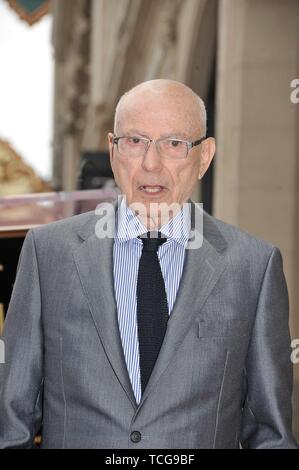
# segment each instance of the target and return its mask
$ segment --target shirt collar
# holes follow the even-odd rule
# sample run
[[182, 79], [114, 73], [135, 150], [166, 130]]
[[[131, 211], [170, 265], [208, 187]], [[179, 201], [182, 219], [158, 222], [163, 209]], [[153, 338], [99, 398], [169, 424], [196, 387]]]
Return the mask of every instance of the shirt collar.
[[[118, 242], [123, 242], [135, 239], [148, 231], [145, 227], [134, 213], [131, 208], [127, 206], [124, 197], [118, 204], [118, 209], [116, 213], [116, 223], [115, 240]], [[170, 239], [175, 241], [180, 245], [185, 246], [189, 239], [191, 226], [190, 209], [190, 204], [184, 204], [182, 208], [175, 216], [175, 217], [161, 227], [159, 231]]]

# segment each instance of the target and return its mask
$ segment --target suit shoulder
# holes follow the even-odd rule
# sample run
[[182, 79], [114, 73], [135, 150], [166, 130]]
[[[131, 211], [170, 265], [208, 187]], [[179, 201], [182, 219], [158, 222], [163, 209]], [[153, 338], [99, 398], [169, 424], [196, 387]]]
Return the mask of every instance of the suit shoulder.
[[95, 215], [95, 211], [93, 210], [88, 212], [72, 216], [43, 225], [30, 229], [36, 239], [40, 240], [47, 239], [69, 239], [73, 236], [75, 236], [77, 232], [87, 224], [91, 223]]
[[234, 250], [238, 249], [248, 253], [252, 253], [253, 252], [270, 256], [275, 247], [274, 245], [267, 241], [250, 233], [245, 230], [205, 213], [204, 216], [204, 226], [207, 225], [207, 233], [211, 232], [215, 234], [215, 232], [220, 233], [225, 240], [229, 250]]

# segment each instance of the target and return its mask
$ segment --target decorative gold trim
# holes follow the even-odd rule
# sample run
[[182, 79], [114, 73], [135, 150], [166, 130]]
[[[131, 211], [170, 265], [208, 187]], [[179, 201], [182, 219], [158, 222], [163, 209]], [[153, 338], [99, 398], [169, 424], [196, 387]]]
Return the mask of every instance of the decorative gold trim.
[[[25, 229], [21, 228], [17, 227], [19, 228], [12, 227], [11, 230], [6, 229], [2, 230], [0, 230], [0, 239], [13, 238], [25, 238], [26, 235], [28, 231], [31, 227]], [[36, 226], [32, 226], [33, 229]]]
[[42, 437], [41, 435], [37, 435], [34, 440], [35, 446], [36, 444], [39, 448], [40, 446], [42, 441]]
[[18, 153], [14, 149], [10, 143], [0, 138], [0, 197], [32, 193], [43, 193], [52, 191], [52, 187], [37, 174], [30, 165], [26, 163]]
[[0, 303], [0, 336], [2, 335], [4, 324], [4, 307], [2, 303]]
[[23, 9], [21, 5], [16, 1], [18, 0], [7, 0], [8, 3], [13, 10], [18, 14], [21, 19], [31, 26], [37, 22], [44, 16], [50, 12], [51, 8], [51, 0], [48, 0], [41, 5], [36, 11], [30, 14]]

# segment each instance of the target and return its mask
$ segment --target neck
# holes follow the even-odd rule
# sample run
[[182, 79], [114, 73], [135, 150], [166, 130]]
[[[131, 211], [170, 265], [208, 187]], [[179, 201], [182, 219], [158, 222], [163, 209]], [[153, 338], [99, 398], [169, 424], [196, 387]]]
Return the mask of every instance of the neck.
[[163, 211], [159, 211], [155, 214], [147, 212], [143, 214], [141, 213], [135, 213], [138, 218], [143, 225], [145, 226], [148, 231], [155, 230], [159, 230], [163, 225], [167, 224], [170, 220], [174, 218], [179, 211], [181, 210], [181, 206], [177, 205], [176, 209], [171, 208], [170, 210]]

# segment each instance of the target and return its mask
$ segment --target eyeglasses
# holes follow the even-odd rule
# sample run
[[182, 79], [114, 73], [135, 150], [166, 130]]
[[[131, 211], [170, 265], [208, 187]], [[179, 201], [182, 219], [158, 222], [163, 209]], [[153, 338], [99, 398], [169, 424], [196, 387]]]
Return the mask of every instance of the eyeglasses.
[[155, 140], [143, 137], [131, 136], [121, 136], [119, 137], [113, 137], [113, 144], [116, 144], [120, 155], [130, 158], [139, 158], [144, 156], [147, 152], [151, 143], [154, 142], [156, 147], [157, 152], [161, 158], [170, 159], [185, 159], [192, 148], [201, 144], [207, 137], [202, 137], [201, 139], [191, 142], [173, 138], [163, 138]]

